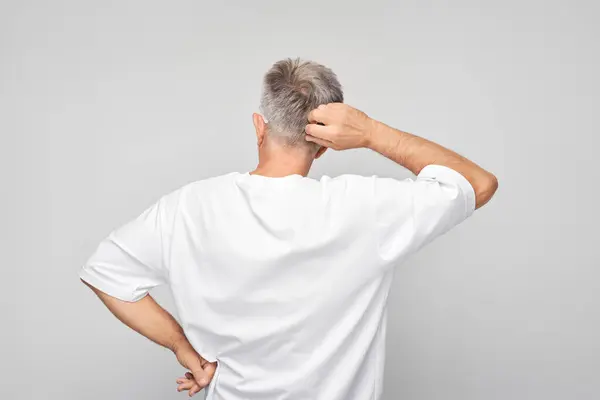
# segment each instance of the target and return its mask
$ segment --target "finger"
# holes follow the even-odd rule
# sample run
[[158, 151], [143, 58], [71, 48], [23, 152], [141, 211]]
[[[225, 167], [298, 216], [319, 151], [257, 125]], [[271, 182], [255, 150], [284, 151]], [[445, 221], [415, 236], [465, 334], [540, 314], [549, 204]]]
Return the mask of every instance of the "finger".
[[187, 379], [192, 379], [192, 380], [194, 379], [193, 375], [189, 372], [187, 372], [186, 371], [185, 376]]
[[331, 119], [330, 115], [327, 111], [327, 105], [320, 105], [319, 107], [309, 112], [308, 117], [308, 121], [311, 123], [322, 123], [326, 125], [331, 124]]
[[189, 393], [188, 393], [190, 397], [196, 394], [202, 390], [202, 387], [201, 387], [196, 384], [190, 389]]
[[327, 147], [330, 148], [334, 148], [334, 143], [330, 141], [322, 139], [309, 135], [305, 135], [305, 139], [306, 141], [315, 143], [321, 146]]
[[192, 374], [196, 384], [200, 386], [200, 388], [203, 388], [208, 385], [212, 376], [211, 376], [203, 369], [197, 369], [192, 371]]
[[195, 380], [197, 384], [203, 388], [210, 382], [210, 378], [206, 372], [203, 367], [209, 363], [196, 353], [191, 357], [185, 360], [185, 364], [191, 373], [192, 377], [191, 379]]
[[178, 385], [177, 390], [179, 392], [192, 389], [196, 385], [194, 381], [189, 380], [185, 382]]
[[184, 377], [180, 377], [176, 379], [176, 383], [180, 384], [185, 382], [189, 381], [189, 378]]
[[210, 382], [215, 374], [218, 363], [216, 361], [214, 362], [210, 362], [204, 359], [202, 359], [202, 367], [206, 374]]
[[331, 141], [335, 132], [335, 128], [332, 126], [325, 126], [317, 124], [309, 124], [305, 126], [305, 131], [308, 135], [326, 140]]
[[194, 395], [200, 391], [208, 386], [214, 375], [217, 367], [217, 362], [209, 362], [201, 358], [202, 370], [200, 371], [192, 371], [192, 373], [186, 373], [186, 376], [192, 376], [194, 379], [194, 385], [190, 391], [189, 394], [190, 397]]

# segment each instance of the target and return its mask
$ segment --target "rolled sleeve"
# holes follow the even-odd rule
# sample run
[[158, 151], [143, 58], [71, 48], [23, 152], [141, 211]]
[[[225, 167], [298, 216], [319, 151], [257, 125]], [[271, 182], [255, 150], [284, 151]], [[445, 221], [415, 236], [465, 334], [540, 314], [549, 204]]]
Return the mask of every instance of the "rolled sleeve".
[[422, 169], [416, 179], [397, 180], [390, 178], [376, 178], [374, 187], [379, 255], [385, 262], [395, 262], [416, 251], [436, 238], [442, 235], [472, 215], [475, 209], [475, 194], [472, 186], [464, 176], [448, 167], [437, 165], [429, 165]]
[[139, 293], [136, 295], [134, 290], [130, 290], [122, 285], [119, 281], [114, 279], [109, 276], [104, 275], [95, 268], [89, 264], [85, 264], [79, 271], [79, 277], [88, 284], [104, 293], [121, 300], [130, 302], [134, 302], [143, 298], [144, 294]]
[[79, 274], [80, 278], [104, 293], [122, 300], [131, 302], [141, 300], [152, 288], [166, 283], [166, 272], [160, 265], [159, 261], [161, 257], [161, 245], [159, 237], [145, 227], [143, 222], [138, 219], [113, 232], [101, 242], [95, 252], [82, 267]]
[[465, 203], [465, 213], [464, 217], [465, 219], [471, 216], [475, 212], [476, 199], [474, 189], [468, 180], [460, 173], [448, 167], [437, 165], [429, 165], [422, 169], [418, 176], [418, 179], [429, 179], [441, 182], [454, 183], [459, 188]]
[[79, 277], [90, 285], [103, 292], [118, 299], [131, 302], [140, 300], [154, 287], [168, 283], [169, 270], [168, 261], [176, 202], [176, 194], [171, 194], [163, 197], [136, 218], [114, 230], [99, 244], [95, 251], [79, 270]]

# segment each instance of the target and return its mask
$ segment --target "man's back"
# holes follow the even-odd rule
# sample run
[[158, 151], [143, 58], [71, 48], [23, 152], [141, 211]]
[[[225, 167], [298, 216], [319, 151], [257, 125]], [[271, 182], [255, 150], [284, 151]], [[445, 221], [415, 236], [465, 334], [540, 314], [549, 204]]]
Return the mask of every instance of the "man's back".
[[245, 173], [233, 173], [189, 184], [163, 197], [135, 220], [115, 231], [101, 245], [82, 272], [82, 277], [113, 296], [130, 301], [138, 299], [152, 287], [166, 282], [170, 284], [185, 334], [198, 353], [210, 361], [218, 361], [217, 371], [207, 391], [208, 399], [299, 399], [356, 400], [379, 398], [382, 387], [384, 357], [386, 301], [392, 277], [394, 265], [429, 241], [462, 221], [473, 212], [475, 201], [473, 189], [463, 176], [446, 167], [428, 166], [415, 181], [350, 175], [316, 180], [297, 175], [275, 178]]
[[[278, 60], [264, 76], [259, 112], [252, 115], [258, 154], [258, 164], [252, 172], [231, 174], [192, 183], [162, 197], [136, 219], [110, 233], [81, 270], [80, 276], [123, 323], [155, 342], [172, 350], [180, 364], [190, 372], [176, 380], [179, 390], [192, 395], [207, 387], [208, 399], [245, 400], [378, 400], [382, 389], [386, 301], [395, 264], [462, 221], [490, 200], [498, 187], [495, 176], [459, 154], [426, 139], [393, 128], [344, 103], [342, 87], [332, 70], [318, 63], [296, 59]], [[416, 181], [351, 175], [315, 180], [306, 178], [312, 166], [328, 149], [343, 150], [366, 148], [384, 156], [417, 175]], [[147, 295], [150, 289], [164, 283], [170, 283], [182, 325]]]

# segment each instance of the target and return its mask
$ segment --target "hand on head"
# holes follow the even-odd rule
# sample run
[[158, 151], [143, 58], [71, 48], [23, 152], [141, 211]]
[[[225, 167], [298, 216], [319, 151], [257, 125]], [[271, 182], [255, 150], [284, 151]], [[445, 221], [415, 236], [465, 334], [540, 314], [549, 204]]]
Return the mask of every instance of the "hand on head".
[[336, 150], [343, 150], [355, 148], [367, 147], [369, 142], [369, 135], [373, 126], [373, 120], [363, 112], [348, 105], [343, 103], [331, 103], [321, 105], [310, 112], [308, 117], [309, 123], [306, 127], [306, 133], [305, 140]]

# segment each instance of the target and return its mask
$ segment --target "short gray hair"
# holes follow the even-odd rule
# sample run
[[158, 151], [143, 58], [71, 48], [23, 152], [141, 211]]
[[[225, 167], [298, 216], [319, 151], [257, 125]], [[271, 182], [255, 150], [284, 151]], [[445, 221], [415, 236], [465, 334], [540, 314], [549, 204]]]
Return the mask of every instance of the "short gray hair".
[[[330, 69], [315, 62], [288, 58], [275, 63], [263, 78], [263, 91], [260, 104], [260, 111], [268, 122], [268, 135], [283, 139], [285, 144], [292, 146], [315, 145], [304, 140], [305, 128], [309, 112], [320, 105], [335, 102], [343, 102], [343, 90], [334, 72]], [[317, 148], [319, 146], [308, 146]]]

